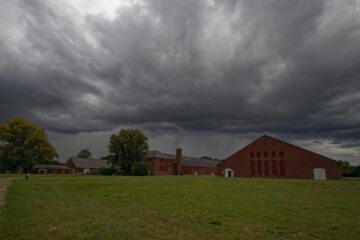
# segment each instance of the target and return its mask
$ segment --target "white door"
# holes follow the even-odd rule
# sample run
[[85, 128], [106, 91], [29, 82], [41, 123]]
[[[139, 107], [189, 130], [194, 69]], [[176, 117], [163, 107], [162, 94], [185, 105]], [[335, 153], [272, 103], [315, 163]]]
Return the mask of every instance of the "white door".
[[321, 168], [315, 168], [314, 170], [313, 168], [314, 178], [316, 180], [326, 180], [326, 173], [325, 169]]
[[232, 169], [225, 169], [225, 177], [234, 177], [234, 173]]

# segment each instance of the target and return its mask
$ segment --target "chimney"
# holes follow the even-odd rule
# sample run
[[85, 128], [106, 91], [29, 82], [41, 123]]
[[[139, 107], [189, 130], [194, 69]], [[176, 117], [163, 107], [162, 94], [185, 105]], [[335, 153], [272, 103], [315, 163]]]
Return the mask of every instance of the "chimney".
[[182, 175], [182, 150], [181, 148], [177, 148], [176, 153], [176, 175]]

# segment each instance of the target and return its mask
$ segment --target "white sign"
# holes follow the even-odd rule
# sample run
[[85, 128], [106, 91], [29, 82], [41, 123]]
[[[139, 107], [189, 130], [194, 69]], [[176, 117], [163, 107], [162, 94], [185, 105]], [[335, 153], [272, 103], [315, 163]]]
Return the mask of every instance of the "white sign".
[[314, 170], [313, 168], [314, 178], [316, 180], [326, 180], [326, 173], [325, 169], [321, 168], [315, 168]]

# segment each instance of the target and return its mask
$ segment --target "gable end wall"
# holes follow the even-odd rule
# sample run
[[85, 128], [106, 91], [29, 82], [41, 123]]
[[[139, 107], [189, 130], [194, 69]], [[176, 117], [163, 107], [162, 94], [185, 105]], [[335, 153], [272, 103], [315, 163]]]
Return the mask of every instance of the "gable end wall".
[[[227, 168], [233, 169], [235, 177], [258, 177], [281, 178], [313, 179], [313, 168], [324, 168], [328, 179], [341, 179], [341, 170], [336, 161], [326, 157], [306, 150], [276, 139], [267, 136], [263, 136], [226, 159], [218, 165], [217, 172], [218, 176], [224, 176], [224, 170]], [[285, 176], [275, 175], [271, 174], [271, 160], [277, 160], [277, 170], [279, 174], [279, 160], [284, 161], [285, 165]], [[269, 174], [265, 176], [264, 169], [264, 161], [269, 161]], [[255, 175], [251, 175], [251, 161], [255, 161]], [[256, 165], [259, 160], [261, 163], [262, 173], [258, 174]], [[276, 151], [276, 157], [271, 157], [271, 152]], [[279, 157], [279, 151], [284, 153], [284, 157]], [[264, 158], [264, 152], [268, 152], [268, 157]], [[258, 152], [260, 152], [261, 156], [260, 158], [256, 157]], [[252, 151], [254, 154], [254, 158], [250, 158]]]

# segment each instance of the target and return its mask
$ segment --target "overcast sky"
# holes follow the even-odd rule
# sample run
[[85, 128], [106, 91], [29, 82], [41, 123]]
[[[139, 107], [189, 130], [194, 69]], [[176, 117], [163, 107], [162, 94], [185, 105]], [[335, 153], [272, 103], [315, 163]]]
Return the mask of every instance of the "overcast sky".
[[199, 156], [208, 155], [223, 159], [265, 133], [336, 159], [348, 160], [355, 164], [360, 164], [360, 0], [242, 0], [158, 0], [130, 1], [108, 0], [104, 1], [86, 0], [0, 0], [0, 123], [14, 117], [26, 118], [46, 128], [52, 142], [57, 148], [63, 161], [83, 148], [89, 148], [97, 158], [107, 154], [108, 136], [122, 128], [137, 128], [143, 130], [149, 138], [150, 148], [174, 154], [176, 147], [182, 147], [185, 155]]

